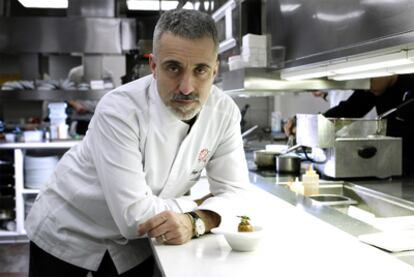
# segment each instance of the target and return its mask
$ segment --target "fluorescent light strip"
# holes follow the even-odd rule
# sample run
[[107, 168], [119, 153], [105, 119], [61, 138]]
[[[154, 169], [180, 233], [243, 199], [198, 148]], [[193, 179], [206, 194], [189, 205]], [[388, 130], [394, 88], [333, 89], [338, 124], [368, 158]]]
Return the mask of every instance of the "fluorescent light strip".
[[[152, 11], [156, 11], [160, 10], [160, 1], [156, 0], [127, 0], [127, 6], [128, 10]], [[178, 6], [179, 2], [177, 1], [161, 1], [161, 10], [169, 10], [174, 9]], [[198, 10], [199, 6], [200, 6], [200, 2], [196, 2], [194, 5], [192, 2], [187, 2], [183, 7], [183, 9], [187, 9], [191, 10], [194, 9]], [[210, 8], [209, 7], [209, 2], [205, 0], [204, 4], [206, 9]], [[214, 3], [212, 3], [212, 10], [214, 6]]]
[[355, 73], [349, 74], [342, 74], [334, 75], [330, 77], [328, 77], [329, 79], [338, 80], [349, 80], [353, 79], [370, 78], [385, 76], [388, 76], [398, 74], [405, 74], [414, 73], [414, 61], [409, 64], [398, 66], [392, 66], [377, 70], [372, 70]]
[[400, 52], [386, 55], [367, 58], [364, 59], [352, 60], [342, 63], [330, 65], [328, 67], [328, 71], [332, 73], [333, 75], [338, 74], [348, 74], [365, 71], [395, 66], [407, 64], [411, 63], [410, 59], [408, 58], [407, 51], [402, 51]]
[[375, 71], [377, 70], [356, 73], [350, 74], [342, 74], [334, 75], [327, 78], [330, 79], [338, 81], [350, 80], [359, 79], [373, 78], [378, 77], [388, 76], [393, 75], [392, 73], [388, 72], [384, 69]]
[[287, 80], [301, 80], [325, 77], [338, 81], [355, 79], [370, 78], [393, 75], [394, 74], [406, 74], [414, 72], [414, 50], [403, 50], [399, 52], [380, 56], [365, 58], [353, 59], [335, 64], [325, 65], [321, 65], [306, 69], [299, 70], [291, 69], [281, 71], [281, 78]]
[[282, 71], [281, 74], [281, 79], [288, 80], [292, 81], [297, 80], [311, 79], [315, 78], [326, 77], [328, 74], [327, 67], [325, 66], [320, 66], [316, 67], [302, 70]]
[[68, 8], [68, 0], [18, 0], [24, 7], [29, 8], [42, 8], [59, 9], [63, 9]]
[[387, 68], [387, 71], [393, 74], [403, 74], [414, 73], [414, 63], [413, 63], [411, 64], [410, 64], [399, 66]]

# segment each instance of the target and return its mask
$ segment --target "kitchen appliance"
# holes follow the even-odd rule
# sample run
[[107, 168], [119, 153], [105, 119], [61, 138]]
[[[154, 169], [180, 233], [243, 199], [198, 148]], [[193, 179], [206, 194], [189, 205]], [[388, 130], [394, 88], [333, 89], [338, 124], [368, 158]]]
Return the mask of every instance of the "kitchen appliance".
[[391, 137], [385, 135], [387, 122], [385, 118], [369, 119], [343, 118], [327, 118], [320, 114], [316, 115], [312, 114], [297, 114], [297, 144], [312, 147], [312, 156], [315, 161], [315, 166], [323, 175], [334, 178], [369, 177], [376, 177], [383, 178], [391, 176], [400, 176], [402, 173], [402, 142], [401, 138]]

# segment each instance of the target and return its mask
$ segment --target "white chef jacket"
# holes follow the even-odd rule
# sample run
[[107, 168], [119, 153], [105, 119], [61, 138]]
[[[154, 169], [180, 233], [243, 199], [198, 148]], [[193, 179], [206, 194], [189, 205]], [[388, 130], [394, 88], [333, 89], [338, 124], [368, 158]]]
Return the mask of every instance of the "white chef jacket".
[[169, 210], [181, 213], [196, 209], [196, 203], [183, 195], [200, 179], [201, 171], [205, 168], [213, 197], [206, 200], [198, 209], [212, 210], [224, 217], [237, 214], [237, 209], [246, 199], [250, 186], [240, 130], [240, 111], [232, 99], [214, 86], [208, 99], [188, 134], [189, 125], [176, 118], [161, 100], [156, 88], [156, 81], [150, 75], [120, 87], [105, 95], [99, 103], [83, 141], [66, 152], [58, 164], [54, 173], [38, 196], [26, 221], [26, 228], [29, 239], [45, 251], [65, 261], [90, 270], [97, 270], [105, 252], [109, 252], [120, 274], [137, 265], [151, 255], [148, 239], [137, 237], [138, 225], [162, 211]]

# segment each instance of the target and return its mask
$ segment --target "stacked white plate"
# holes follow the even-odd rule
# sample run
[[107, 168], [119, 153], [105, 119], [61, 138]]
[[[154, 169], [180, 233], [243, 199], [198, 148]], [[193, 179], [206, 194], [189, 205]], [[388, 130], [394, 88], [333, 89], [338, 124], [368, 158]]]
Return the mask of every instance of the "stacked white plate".
[[26, 218], [32, 207], [36, 198], [36, 195], [27, 195], [25, 198], [24, 203], [25, 217], [23, 218]]
[[25, 187], [32, 189], [40, 189], [52, 174], [57, 163], [58, 163], [59, 157], [57, 156], [46, 156], [40, 157], [28, 156], [26, 155], [24, 159], [24, 167], [25, 183]]

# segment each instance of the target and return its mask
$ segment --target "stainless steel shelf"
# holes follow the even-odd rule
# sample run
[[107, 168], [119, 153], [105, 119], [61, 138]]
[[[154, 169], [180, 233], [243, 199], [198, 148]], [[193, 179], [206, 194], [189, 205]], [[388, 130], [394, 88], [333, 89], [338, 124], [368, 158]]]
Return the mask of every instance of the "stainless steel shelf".
[[5, 101], [9, 100], [30, 101], [58, 101], [73, 100], [77, 99], [82, 100], [98, 100], [110, 90], [89, 90], [85, 91], [73, 90], [9, 90], [0, 90], [0, 100]]

